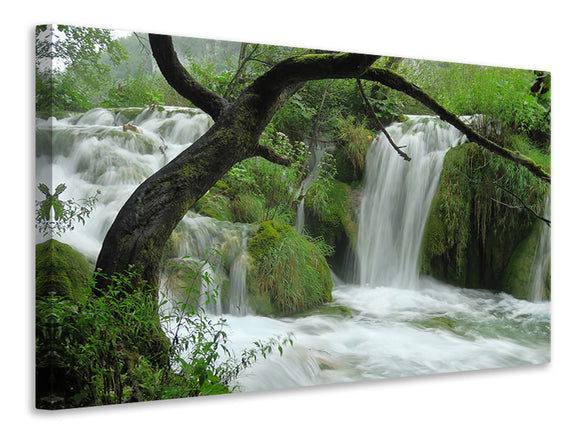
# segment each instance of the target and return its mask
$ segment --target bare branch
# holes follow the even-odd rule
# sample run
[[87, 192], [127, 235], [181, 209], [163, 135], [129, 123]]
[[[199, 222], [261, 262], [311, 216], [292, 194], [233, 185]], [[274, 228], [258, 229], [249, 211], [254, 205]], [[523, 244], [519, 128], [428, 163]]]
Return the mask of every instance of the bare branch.
[[288, 157], [278, 154], [273, 148], [261, 145], [259, 145], [256, 150], [256, 156], [260, 156], [273, 163], [288, 167], [290, 167], [292, 162]]
[[374, 118], [375, 122], [378, 127], [386, 137], [392, 146], [403, 159], [407, 161], [411, 161], [411, 157], [404, 153], [399, 146], [397, 146], [392, 138], [386, 130], [376, 115], [373, 108], [364, 91], [361, 81], [357, 77], [357, 83], [362, 97], [368, 109]]
[[[492, 197], [490, 199], [500, 205], [507, 207], [511, 209], [523, 209], [531, 213], [535, 217], [540, 220], [544, 221], [550, 228], [551, 224], [551, 221], [539, 215], [536, 211], [529, 207], [523, 199], [513, 192], [498, 182], [503, 178], [501, 176], [499, 180], [487, 181], [481, 181], [471, 178], [468, 174], [461, 170], [456, 168], [455, 170], [462, 174], [470, 183], [475, 184], [488, 184], [494, 185], [503, 191], [517, 199], [520, 202], [521, 206], [516, 206], [507, 204]], [[483, 165], [475, 169], [476, 170], [480, 169], [486, 166], [489, 162], [486, 161]]]
[[543, 221], [550, 227], [551, 225], [551, 221], [538, 214], [526, 204], [524, 200], [516, 194], [504, 186], [500, 184], [496, 181], [492, 181], [491, 183], [518, 200], [524, 209], [525, 209], [531, 213], [538, 219], [542, 220]]

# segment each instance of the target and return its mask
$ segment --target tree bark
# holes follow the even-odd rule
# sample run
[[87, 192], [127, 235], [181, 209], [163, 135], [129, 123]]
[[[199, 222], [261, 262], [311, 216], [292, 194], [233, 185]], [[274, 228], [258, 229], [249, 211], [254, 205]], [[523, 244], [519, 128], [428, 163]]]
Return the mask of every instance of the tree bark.
[[182, 96], [192, 102], [214, 119], [218, 118], [228, 104], [227, 100], [198, 83], [187, 71], [180, 62], [173, 46], [172, 40], [171, 36], [150, 34], [149, 37], [153, 55], [162, 73], [170, 85]]

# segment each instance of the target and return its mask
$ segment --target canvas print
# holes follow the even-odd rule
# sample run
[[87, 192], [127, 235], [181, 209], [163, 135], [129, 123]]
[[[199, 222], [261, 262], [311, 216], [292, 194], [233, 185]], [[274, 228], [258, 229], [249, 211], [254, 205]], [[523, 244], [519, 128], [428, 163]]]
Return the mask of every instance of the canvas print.
[[62, 409], [311, 386], [548, 363], [550, 359], [550, 72], [395, 57], [120, 31], [64, 25], [45, 25], [36, 27], [36, 408]]

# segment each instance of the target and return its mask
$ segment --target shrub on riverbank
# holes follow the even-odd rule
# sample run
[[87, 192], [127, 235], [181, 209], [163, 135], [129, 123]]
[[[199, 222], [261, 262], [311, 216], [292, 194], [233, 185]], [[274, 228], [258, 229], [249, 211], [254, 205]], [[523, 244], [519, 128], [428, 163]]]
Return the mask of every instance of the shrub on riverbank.
[[266, 221], [261, 224], [256, 235], [248, 244], [248, 250], [254, 261], [253, 267], [248, 275], [248, 289], [256, 311], [263, 314], [289, 314], [306, 310], [322, 303], [331, 301], [332, 280], [329, 267], [325, 259], [321, 243], [315, 243], [300, 235], [290, 225], [282, 225], [274, 221]]

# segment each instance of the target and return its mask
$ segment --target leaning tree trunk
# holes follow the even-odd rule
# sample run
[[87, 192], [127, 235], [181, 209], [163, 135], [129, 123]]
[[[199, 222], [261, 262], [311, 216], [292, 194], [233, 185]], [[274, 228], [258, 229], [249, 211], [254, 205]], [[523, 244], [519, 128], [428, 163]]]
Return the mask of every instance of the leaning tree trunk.
[[160, 35], [149, 35], [154, 56], [164, 76], [172, 87], [211, 116], [216, 122], [203, 136], [164, 167], [141, 184], [121, 209], [106, 236], [95, 267], [101, 272], [96, 292], [105, 288], [111, 275], [122, 273], [130, 269], [135, 272], [154, 289], [158, 283], [160, 262], [164, 247], [173, 230], [197, 200], [238, 162], [253, 156], [261, 156], [275, 163], [290, 166], [290, 160], [278, 154], [272, 149], [259, 144], [259, 137], [276, 112], [308, 79], [359, 77], [378, 57], [354, 54], [314, 55], [288, 59], [277, 65], [246, 88], [235, 102], [231, 103], [196, 82], [180, 63], [171, 43], [171, 37]]
[[[154, 287], [158, 284], [159, 267], [163, 249], [172, 232], [188, 211], [215, 183], [229, 171], [234, 164], [264, 151], [258, 145], [259, 136], [269, 120], [268, 113], [260, 113], [252, 107], [252, 95], [246, 95], [238, 104], [228, 107], [221, 115], [218, 120], [201, 138], [139, 186], [122, 208], [107, 234], [97, 261], [97, 268], [103, 272], [102, 285], [106, 280], [106, 276], [131, 269]], [[281, 159], [279, 163], [288, 163]]]

